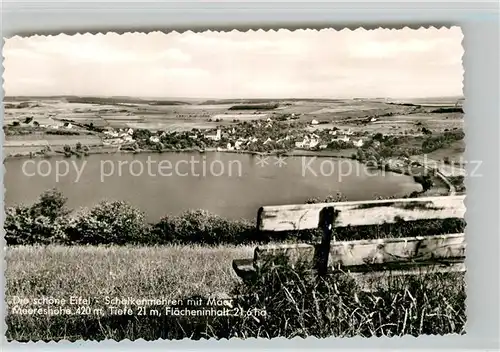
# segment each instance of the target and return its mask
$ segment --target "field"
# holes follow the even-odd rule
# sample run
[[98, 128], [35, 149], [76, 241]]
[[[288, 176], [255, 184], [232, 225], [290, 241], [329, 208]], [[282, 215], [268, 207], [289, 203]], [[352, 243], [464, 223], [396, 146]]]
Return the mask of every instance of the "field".
[[[420, 100], [417, 104], [427, 104], [419, 110], [416, 106], [394, 104], [389, 101], [373, 99], [346, 99], [342, 100], [308, 99], [286, 99], [275, 101], [269, 100], [269, 103], [280, 103], [277, 108], [265, 110], [247, 109], [238, 111], [233, 108], [249, 103], [255, 103], [260, 101], [225, 100], [213, 102], [180, 102], [164, 105], [149, 101], [133, 100], [133, 104], [127, 99], [104, 99], [56, 97], [52, 98], [25, 98], [19, 97], [14, 99], [17, 103], [8, 103], [6, 107], [4, 125], [16, 120], [21, 121], [28, 117], [33, 117], [38, 122], [48, 124], [58, 124], [62, 120], [72, 120], [79, 123], [92, 123], [97, 126], [123, 127], [182, 130], [193, 128], [212, 128], [220, 124], [231, 124], [235, 119], [240, 121], [262, 119], [279, 114], [294, 114], [301, 121], [323, 120], [334, 124], [338, 127], [348, 126], [358, 130], [357, 124], [360, 120], [375, 116], [382, 116], [376, 124], [365, 124], [359, 127], [365, 130], [396, 132], [413, 126], [419, 122], [427, 124], [429, 128], [438, 129], [460, 127], [462, 114], [454, 112], [428, 115], [430, 111], [439, 107], [453, 107], [457, 100]], [[22, 101], [24, 105], [19, 105], [17, 101]]]
[[44, 135], [33, 134], [28, 135], [21, 135], [7, 136], [3, 146], [5, 155], [7, 156], [24, 155], [41, 151], [44, 147], [49, 146], [52, 148], [61, 149], [65, 145], [69, 145], [73, 147], [78, 143], [89, 146], [102, 146], [102, 141], [99, 137], [90, 135], [67, 135], [67, 136], [43, 134]]
[[[307, 123], [306, 131], [312, 133], [319, 129], [341, 128], [365, 136], [377, 134], [401, 136], [405, 135], [424, 138], [424, 128], [436, 134], [463, 129], [463, 113], [453, 100], [420, 100], [417, 105], [406, 102], [396, 103], [382, 99], [345, 99], [341, 100], [311, 99], [256, 100], [250, 101], [241, 100], [199, 101], [147, 101], [139, 99], [111, 98], [53, 97], [49, 99], [41, 97], [28, 100], [19, 97], [14, 99], [15, 103], [7, 103], [5, 124], [17, 123], [20, 127], [12, 128], [13, 132], [6, 135], [6, 155], [25, 155], [39, 150], [33, 147], [38, 144], [60, 147], [66, 144], [73, 146], [78, 142], [88, 145], [102, 145], [94, 128], [122, 128], [145, 129], [152, 131], [184, 132], [194, 129], [204, 130], [219, 127], [227, 128], [243, 122], [272, 119], [284, 120], [291, 119]], [[58, 136], [48, 136], [55, 131], [43, 132], [44, 128], [71, 122], [73, 128], [59, 127]], [[464, 153], [456, 147], [449, 157], [459, 157]], [[13, 135], [19, 129], [31, 134], [27, 136]], [[42, 126], [29, 131], [36, 122]], [[80, 133], [80, 135], [60, 135], [63, 133]], [[438, 152], [446, 156], [449, 150]]]
[[465, 140], [460, 140], [453, 143], [446, 148], [442, 148], [427, 154], [428, 158], [442, 161], [446, 156], [450, 161], [462, 163], [465, 161], [463, 160], [465, 149]]
[[[383, 290], [367, 294], [356, 290], [349, 281], [338, 278], [335, 282], [327, 281], [317, 283], [304, 279], [299, 268], [294, 275], [289, 272], [271, 271], [249, 291], [254, 295], [239, 297], [232, 304], [253, 314], [218, 317], [181, 317], [169, 315], [152, 316], [124, 315], [99, 314], [38, 316], [11, 314], [7, 316], [7, 338], [22, 341], [32, 340], [122, 339], [192, 338], [271, 337], [318, 336], [390, 336], [453, 333], [465, 333], [465, 286], [463, 274], [453, 278], [441, 276], [400, 280]], [[222, 297], [236, 286], [237, 280], [230, 264], [232, 259], [252, 254], [253, 246], [202, 247], [198, 246], [132, 247], [65, 247], [52, 245], [45, 247], [16, 247], [7, 249], [6, 298], [9, 309], [14, 306], [14, 299], [40, 297], [69, 300], [71, 296], [91, 299], [90, 309], [106, 308], [105, 297], [145, 299], [169, 299], [202, 296]]]

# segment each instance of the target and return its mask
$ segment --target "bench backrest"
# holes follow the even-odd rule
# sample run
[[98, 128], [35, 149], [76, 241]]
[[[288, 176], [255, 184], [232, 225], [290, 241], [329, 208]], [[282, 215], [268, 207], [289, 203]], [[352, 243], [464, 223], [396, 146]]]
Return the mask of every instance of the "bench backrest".
[[340, 227], [370, 225], [380, 225], [386, 223], [394, 223], [400, 221], [408, 221], [430, 219], [463, 218], [466, 210], [464, 203], [465, 196], [451, 196], [386, 200], [328, 203], [275, 206], [264, 206], [259, 209], [257, 224], [259, 231], [283, 231], [313, 229], [322, 227], [321, 216], [325, 209], [333, 208], [335, 215], [332, 223], [333, 227]]
[[390, 268], [437, 266], [448, 267], [453, 271], [464, 270], [465, 246], [464, 234], [448, 234], [436, 236], [423, 236], [407, 238], [393, 238], [331, 243], [335, 227], [378, 225], [408, 221], [435, 219], [463, 218], [466, 210], [464, 202], [465, 196], [452, 196], [352, 202], [273, 206], [266, 206], [259, 209], [257, 228], [262, 231], [288, 231], [320, 228], [324, 231], [321, 243], [313, 245], [303, 244], [259, 246], [255, 251], [254, 261], [257, 265], [266, 258], [284, 254], [293, 262], [306, 261], [313, 264], [321, 274], [325, 274], [328, 267], [337, 267], [352, 271], [386, 270]]

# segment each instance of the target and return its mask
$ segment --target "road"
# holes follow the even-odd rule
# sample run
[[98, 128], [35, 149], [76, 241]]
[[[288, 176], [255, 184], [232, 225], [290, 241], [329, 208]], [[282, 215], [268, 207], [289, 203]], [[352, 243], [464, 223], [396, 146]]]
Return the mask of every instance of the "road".
[[436, 176], [440, 178], [447, 186], [449, 190], [449, 196], [456, 195], [456, 188], [440, 170], [439, 172], [439, 162], [435, 160], [429, 159], [419, 156], [412, 156], [411, 159], [417, 162], [424, 167], [427, 171], [434, 172]]

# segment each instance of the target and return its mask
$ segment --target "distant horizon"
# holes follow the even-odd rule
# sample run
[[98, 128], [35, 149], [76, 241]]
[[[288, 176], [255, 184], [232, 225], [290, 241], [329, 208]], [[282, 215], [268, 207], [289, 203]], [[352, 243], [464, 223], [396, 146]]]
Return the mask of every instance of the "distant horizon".
[[372, 97], [355, 96], [351, 97], [288, 97], [284, 98], [266, 97], [223, 97], [219, 98], [209, 97], [187, 97], [165, 96], [145, 96], [123, 95], [110, 95], [88, 94], [56, 94], [52, 95], [4, 95], [4, 98], [47, 98], [68, 97], [72, 96], [77, 97], [115, 98], [130, 98], [148, 100], [212, 100], [216, 101], [221, 100], [303, 100], [312, 100], [316, 99], [321, 100], [339, 100], [362, 99], [370, 100], [381, 99], [397, 99], [401, 100], [424, 99], [447, 99], [445, 98], [454, 99], [465, 99], [465, 95], [447, 95], [425, 96], [403, 97], [388, 96]]

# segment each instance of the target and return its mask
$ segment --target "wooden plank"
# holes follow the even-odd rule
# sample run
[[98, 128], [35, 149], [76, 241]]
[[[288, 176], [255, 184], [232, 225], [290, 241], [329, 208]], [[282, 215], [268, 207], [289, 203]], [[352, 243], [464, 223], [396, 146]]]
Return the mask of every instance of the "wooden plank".
[[[436, 273], [466, 272], [466, 266], [464, 262], [457, 263], [437, 264], [413, 267], [409, 266], [398, 269], [386, 270], [374, 270], [352, 271], [346, 272], [329, 268], [328, 274], [333, 275], [347, 275], [354, 278], [363, 291], [371, 291], [375, 288], [390, 284], [396, 278], [411, 275], [424, 275]], [[245, 281], [250, 281], [256, 278], [258, 274], [257, 270], [258, 266], [254, 266], [252, 259], [238, 259], [233, 261], [233, 267], [237, 275]], [[310, 274], [314, 274], [314, 269], [312, 269]]]
[[291, 231], [318, 228], [320, 224], [320, 212], [326, 207], [333, 207], [336, 213], [334, 227], [340, 227], [370, 225], [380, 225], [386, 223], [395, 223], [401, 221], [409, 221], [429, 219], [463, 218], [466, 210], [464, 202], [465, 195], [450, 196], [371, 201], [327, 203], [275, 206], [267, 206], [259, 208], [257, 228], [262, 231]]
[[[464, 261], [466, 245], [464, 233], [432, 236], [366, 240], [339, 242], [331, 243], [328, 266], [346, 271], [371, 271], [395, 269], [399, 269], [405, 266], [429, 266], [450, 265]], [[282, 255], [289, 257], [289, 262], [294, 265], [300, 262], [308, 262], [313, 265], [321, 245], [301, 244], [286, 244], [282, 245], [274, 245], [260, 246], [256, 248], [254, 258], [255, 266], [271, 258]]]
[[449, 234], [447, 235], [442, 235], [423, 237], [367, 240], [343, 242], [338, 242], [331, 245], [330, 251], [329, 266], [338, 267], [348, 267], [355, 266], [394, 263], [433, 261], [445, 260], [451, 258], [464, 258], [466, 245], [464, 234]]
[[316, 249], [316, 245], [306, 244], [283, 244], [281, 245], [272, 245], [258, 246], [254, 252], [254, 262], [256, 267], [260, 268], [264, 262], [273, 258], [280, 256], [287, 256], [290, 265], [294, 266], [302, 262], [314, 264], [314, 258]]

